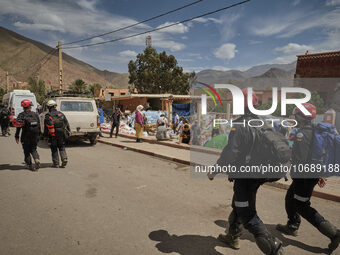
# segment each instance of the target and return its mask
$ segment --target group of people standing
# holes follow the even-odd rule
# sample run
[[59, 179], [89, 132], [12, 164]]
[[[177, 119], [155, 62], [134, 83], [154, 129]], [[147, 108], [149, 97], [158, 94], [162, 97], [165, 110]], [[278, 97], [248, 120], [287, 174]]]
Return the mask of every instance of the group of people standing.
[[[33, 103], [29, 100], [25, 99], [20, 103], [23, 108], [23, 112], [20, 113], [17, 118], [13, 120], [13, 124], [16, 128], [15, 139], [17, 143], [21, 142], [24, 153], [24, 160], [27, 168], [33, 171], [37, 171], [40, 167], [40, 157], [37, 148], [38, 142], [42, 134], [45, 140], [49, 143], [52, 155], [52, 167], [58, 168], [66, 166], [68, 161], [67, 155], [65, 149], [65, 140], [68, 132], [70, 132], [70, 128], [67, 119], [64, 114], [56, 109], [57, 105], [54, 100], [50, 100], [46, 103], [50, 111], [45, 115], [44, 124], [44, 132], [41, 134], [41, 129], [39, 115], [31, 110]], [[59, 154], [61, 161], [61, 166], [59, 160]], [[32, 159], [33, 157], [34, 165]]]

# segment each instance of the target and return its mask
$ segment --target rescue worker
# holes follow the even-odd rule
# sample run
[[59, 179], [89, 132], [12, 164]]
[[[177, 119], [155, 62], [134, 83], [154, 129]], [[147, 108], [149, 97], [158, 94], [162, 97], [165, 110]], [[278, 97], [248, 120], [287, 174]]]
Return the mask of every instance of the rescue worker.
[[[48, 142], [50, 145], [52, 156], [52, 160], [53, 164], [52, 167], [59, 168], [59, 166], [64, 168], [67, 164], [68, 160], [65, 148], [65, 142], [67, 134], [66, 132], [70, 133], [70, 127], [67, 119], [64, 114], [56, 109], [57, 103], [53, 100], [48, 100], [47, 105], [49, 112], [45, 115], [44, 126], [44, 138], [48, 138]], [[60, 158], [62, 163], [61, 166], [59, 164], [59, 155], [60, 153]], [[59, 150], [59, 154], [58, 153]]]
[[[24, 111], [19, 114], [17, 118], [13, 121], [13, 125], [16, 127], [16, 131], [15, 136], [16, 143], [20, 143], [19, 142], [20, 131], [22, 130], [20, 141], [21, 141], [24, 152], [24, 160], [28, 169], [32, 171], [37, 171], [40, 167], [40, 159], [39, 155], [37, 151], [37, 144], [41, 133], [39, 115], [31, 111], [33, 104], [30, 100], [24, 99], [21, 103], [22, 108], [23, 107]], [[35, 165], [32, 164], [31, 154], [35, 162]]]
[[[279, 255], [283, 254], [282, 242], [269, 233], [264, 224], [257, 214], [256, 207], [256, 196], [258, 188], [264, 183], [263, 179], [249, 178], [238, 178], [229, 174], [229, 180], [234, 182], [233, 190], [234, 192], [232, 202], [232, 206], [233, 210], [229, 216], [229, 228], [226, 235], [220, 235], [218, 238], [234, 249], [240, 249], [239, 238], [243, 232], [243, 227], [249, 231], [254, 237], [257, 245], [264, 254], [271, 255]], [[252, 158], [252, 151], [259, 143], [259, 137], [256, 135], [255, 128], [252, 128], [247, 125], [235, 125], [231, 130], [228, 139], [228, 144], [223, 150], [220, 157], [216, 163], [220, 166], [226, 166], [229, 164], [238, 168], [243, 165], [250, 165], [253, 160], [259, 160], [253, 156]], [[245, 107], [245, 114], [233, 122], [238, 123], [246, 122], [250, 119], [258, 119], [258, 117], [250, 112], [247, 102], [248, 89], [242, 89], [245, 99], [244, 105]], [[254, 106], [258, 104], [257, 96], [253, 93], [252, 98]], [[213, 180], [217, 172], [208, 174], [209, 179]]]
[[[335, 227], [316, 211], [311, 205], [310, 199], [314, 188], [317, 183], [321, 188], [326, 184], [324, 178], [315, 178], [315, 176], [308, 176], [308, 172], [303, 175], [291, 173], [293, 181], [288, 190], [285, 199], [285, 207], [288, 218], [288, 221], [286, 225], [277, 224], [276, 229], [287, 235], [297, 236], [299, 227], [301, 223], [300, 215], [315, 227], [324, 235], [331, 239], [331, 241], [328, 247], [331, 254], [339, 245], [340, 239], [340, 230]], [[293, 113], [298, 124], [299, 131], [293, 137], [294, 141], [292, 151], [292, 165], [300, 165], [311, 164], [311, 150], [313, 142], [313, 127], [311, 122], [316, 116], [317, 108], [313, 105], [305, 102], [304, 106], [312, 115], [305, 115], [300, 109], [296, 108], [294, 109]]]
[[10, 125], [11, 113], [7, 107], [7, 105], [0, 104], [0, 122], [2, 134], [3, 136], [10, 135], [9, 126]]

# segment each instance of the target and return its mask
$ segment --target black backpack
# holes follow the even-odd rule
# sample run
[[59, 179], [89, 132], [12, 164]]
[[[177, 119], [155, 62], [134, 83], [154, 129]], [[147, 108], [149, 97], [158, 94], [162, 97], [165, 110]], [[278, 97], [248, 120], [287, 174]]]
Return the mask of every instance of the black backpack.
[[291, 150], [289, 146], [286, 138], [279, 132], [275, 132], [273, 129], [267, 128], [260, 130], [260, 140], [263, 147], [263, 151], [268, 152], [269, 154], [268, 158], [270, 158], [269, 162], [274, 165], [283, 164], [285, 164], [289, 162], [291, 157]]
[[0, 114], [0, 118], [3, 118], [8, 116], [8, 112], [7, 108], [3, 107], [2, 109], [1, 107]]
[[33, 112], [29, 112], [25, 117], [25, 123], [26, 129], [28, 133], [28, 135], [34, 137], [38, 137], [40, 133], [40, 128], [38, 116]]
[[[269, 165], [275, 167], [275, 166], [280, 167], [280, 165], [288, 165], [290, 161], [291, 157], [291, 149], [288, 144], [287, 139], [279, 132], [274, 132], [273, 128], [265, 127], [260, 128], [252, 128], [254, 133], [257, 137], [256, 144], [250, 153], [251, 155], [251, 159], [249, 163], [252, 165], [258, 165], [267, 166]], [[263, 174], [262, 182], [274, 182], [286, 177], [286, 173], [282, 171], [276, 172], [267, 172], [264, 176]]]
[[56, 134], [59, 135], [64, 135], [66, 126], [65, 125], [64, 116], [61, 112], [57, 111], [53, 111], [55, 112], [50, 113], [51, 117], [52, 117], [55, 130]]

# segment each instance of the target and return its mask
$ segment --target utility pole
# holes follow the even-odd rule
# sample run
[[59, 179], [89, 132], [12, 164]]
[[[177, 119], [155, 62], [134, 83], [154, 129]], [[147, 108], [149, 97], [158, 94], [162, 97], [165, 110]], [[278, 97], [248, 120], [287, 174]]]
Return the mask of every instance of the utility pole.
[[9, 86], [9, 75], [7, 70], [6, 75], [6, 87], [7, 93], [8, 93], [10, 89]]
[[61, 41], [58, 42], [59, 58], [59, 91], [61, 95], [63, 88], [63, 77], [62, 60], [62, 48]]

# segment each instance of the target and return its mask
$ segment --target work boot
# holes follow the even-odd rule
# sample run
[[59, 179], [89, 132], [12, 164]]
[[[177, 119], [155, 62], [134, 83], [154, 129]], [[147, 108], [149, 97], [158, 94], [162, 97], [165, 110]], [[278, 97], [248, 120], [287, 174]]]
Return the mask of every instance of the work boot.
[[30, 165], [29, 166], [29, 170], [34, 171], [38, 171], [38, 169], [36, 169], [36, 167], [32, 164]]
[[233, 235], [228, 233], [227, 235], [220, 234], [218, 237], [219, 240], [225, 243], [231, 247], [231, 248], [236, 250], [240, 249], [239, 238], [237, 236], [233, 236]]
[[326, 220], [319, 224], [318, 229], [320, 232], [326, 236], [331, 239], [331, 243], [328, 246], [330, 253], [330, 254], [335, 250], [338, 248], [340, 241], [340, 230], [339, 230], [329, 222]]
[[268, 236], [259, 236], [255, 238], [256, 242], [257, 245], [262, 252], [267, 255], [284, 255], [284, 253], [282, 243], [280, 240], [274, 237], [270, 236], [266, 235]]
[[61, 167], [64, 168], [66, 167], [68, 161], [66, 160], [68, 159], [66, 159], [62, 161]]
[[57, 161], [53, 160], [52, 168], [59, 168], [59, 161]]
[[38, 159], [34, 159], [35, 163], [35, 168], [38, 170], [40, 167], [40, 160]]
[[281, 232], [287, 235], [295, 236], [295, 238], [298, 234], [298, 229], [291, 226], [287, 224], [286, 225], [278, 224], [277, 226], [276, 224], [276, 229]]
[[67, 164], [68, 161], [66, 151], [64, 150], [60, 151], [59, 150], [61, 160], [62, 162], [61, 167], [64, 168]]

